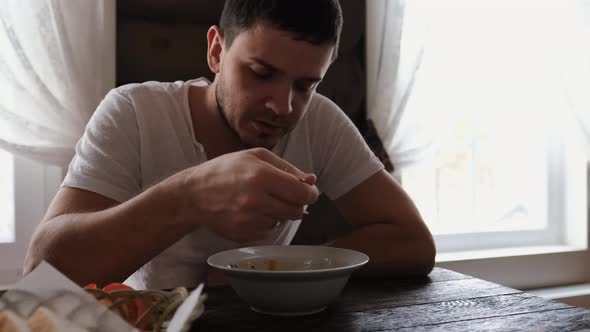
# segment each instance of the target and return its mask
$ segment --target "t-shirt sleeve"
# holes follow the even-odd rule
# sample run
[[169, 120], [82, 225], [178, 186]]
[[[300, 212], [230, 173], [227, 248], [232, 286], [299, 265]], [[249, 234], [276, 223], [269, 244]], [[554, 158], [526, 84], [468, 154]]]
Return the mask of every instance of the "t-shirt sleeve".
[[352, 122], [337, 105], [327, 98], [318, 94], [312, 103], [309, 115], [307, 119], [310, 123], [312, 148], [314, 169], [318, 178], [318, 188], [333, 200], [343, 195], [385, 167], [380, 160], [376, 157]]
[[110, 91], [100, 104], [87, 125], [83, 135], [76, 145], [76, 153], [69, 166], [67, 174], [61, 187], [71, 187], [91, 191], [107, 197], [119, 202], [123, 202], [138, 194], [141, 189], [140, 162], [140, 147], [136, 115], [132, 104], [129, 98], [115, 89]]

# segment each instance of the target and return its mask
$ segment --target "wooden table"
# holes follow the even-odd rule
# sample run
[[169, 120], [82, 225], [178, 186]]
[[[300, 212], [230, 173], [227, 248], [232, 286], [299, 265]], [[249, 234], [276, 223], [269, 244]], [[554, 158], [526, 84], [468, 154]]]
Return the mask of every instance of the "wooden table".
[[228, 287], [205, 289], [208, 296], [205, 313], [193, 325], [191, 331], [338, 331], [531, 331], [542, 332], [557, 331], [562, 332], [590, 329], [590, 311], [549, 300], [483, 280], [440, 268], [435, 268], [428, 278], [408, 280], [374, 279], [351, 279], [338, 299], [323, 312], [311, 316], [290, 318], [268, 316], [254, 312]]

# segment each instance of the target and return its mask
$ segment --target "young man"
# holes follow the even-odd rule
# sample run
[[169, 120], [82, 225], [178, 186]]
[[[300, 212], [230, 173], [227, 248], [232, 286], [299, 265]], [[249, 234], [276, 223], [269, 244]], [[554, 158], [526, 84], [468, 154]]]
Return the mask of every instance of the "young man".
[[306, 206], [315, 202], [322, 190], [333, 200], [342, 214], [356, 228], [351, 234], [326, 244], [361, 251], [371, 256], [365, 274], [425, 275], [433, 268], [435, 251], [432, 237], [412, 202], [369, 149], [351, 122], [335, 104], [315, 91], [336, 55], [342, 20], [338, 0], [227, 0], [219, 25], [208, 30], [208, 65], [216, 75], [212, 84], [204, 79], [170, 83], [150, 82], [123, 86], [111, 91], [98, 107], [78, 145], [64, 182], [33, 237], [25, 264], [26, 273], [44, 258], [81, 285], [94, 281], [99, 284], [123, 280], [137, 288], [167, 288], [196, 285], [207, 276], [206, 260], [209, 255], [225, 249], [262, 244], [289, 244], [297, 229]]

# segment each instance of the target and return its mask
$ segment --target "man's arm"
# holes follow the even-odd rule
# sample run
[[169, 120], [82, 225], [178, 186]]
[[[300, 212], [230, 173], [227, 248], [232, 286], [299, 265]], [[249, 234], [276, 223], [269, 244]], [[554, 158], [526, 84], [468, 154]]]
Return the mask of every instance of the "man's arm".
[[101, 195], [84, 190], [64, 187], [59, 190], [47, 212], [45, 217], [34, 233], [24, 265], [24, 273], [28, 273], [42, 260], [46, 260], [71, 279], [81, 285], [92, 282], [101, 285], [116, 281], [121, 282], [143, 264], [176, 241], [189, 231], [191, 226], [175, 214], [175, 203], [170, 195], [164, 193], [166, 186], [156, 186], [127, 202], [121, 204]]
[[354, 229], [352, 233], [329, 243], [331, 246], [351, 249], [366, 253], [370, 258], [369, 264], [359, 272], [368, 275], [388, 275], [399, 276], [426, 275], [434, 268], [435, 248], [433, 239], [414, 204], [398, 183], [386, 171], [382, 170], [369, 178], [335, 201], [336, 206], [345, 219], [353, 225]]
[[80, 189], [62, 188], [55, 197], [46, 215], [33, 236], [26, 259], [24, 273], [28, 272], [42, 260], [46, 260], [80, 285], [92, 282], [100, 284], [123, 280], [148, 261], [198, 226], [207, 227], [221, 236], [234, 241], [250, 241], [265, 238], [273, 231], [276, 221], [300, 218], [303, 213], [303, 207], [314, 202], [320, 194], [315, 186], [315, 177], [305, 174], [264, 149], [253, 149], [219, 157], [201, 165], [177, 173], [131, 199], [121, 204], [98, 194]]

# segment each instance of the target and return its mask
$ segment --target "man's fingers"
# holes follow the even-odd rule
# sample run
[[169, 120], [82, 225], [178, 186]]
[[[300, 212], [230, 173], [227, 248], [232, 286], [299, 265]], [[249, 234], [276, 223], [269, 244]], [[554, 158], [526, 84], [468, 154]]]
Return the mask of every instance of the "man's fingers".
[[300, 179], [301, 181], [306, 183], [310, 185], [315, 185], [317, 180], [315, 174], [307, 174], [302, 178]]
[[270, 216], [274, 221], [295, 220], [300, 219], [303, 215], [304, 207], [298, 204], [291, 204], [284, 201], [280, 200], [273, 196], [267, 196], [263, 207], [265, 215]]
[[284, 173], [271, 176], [263, 183], [264, 189], [274, 197], [279, 200], [295, 206], [301, 207], [305, 205], [309, 205], [315, 203], [319, 196], [319, 191], [317, 187], [303, 182], [298, 179], [291, 176], [286, 177]]
[[289, 173], [295, 176], [296, 178], [301, 179], [305, 178], [308, 174], [303, 172], [283, 159], [277, 156], [269, 150], [261, 148], [253, 149], [252, 152], [260, 159], [270, 164], [276, 168], [284, 172]]
[[315, 202], [319, 196], [319, 190], [315, 186], [316, 176], [312, 174], [308, 174], [301, 171], [294, 166], [265, 149], [254, 149], [253, 152], [259, 159], [267, 163], [271, 166], [268, 170], [269, 174], [267, 181], [265, 181], [265, 189], [271, 192], [274, 196], [283, 201], [298, 205], [307, 205]]

